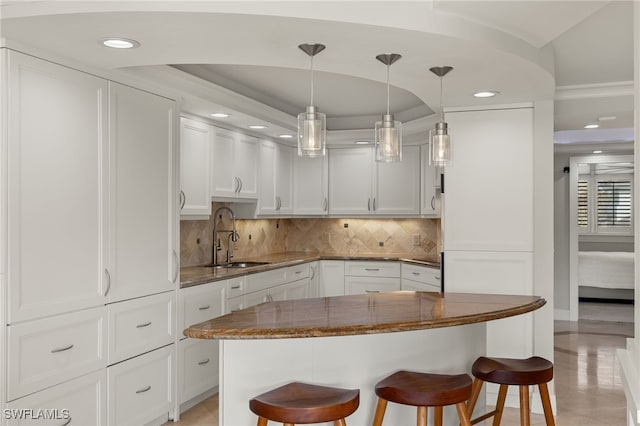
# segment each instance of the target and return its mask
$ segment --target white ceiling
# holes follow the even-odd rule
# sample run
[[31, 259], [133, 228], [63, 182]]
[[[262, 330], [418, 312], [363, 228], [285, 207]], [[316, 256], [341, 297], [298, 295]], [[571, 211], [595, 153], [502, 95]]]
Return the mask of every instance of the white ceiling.
[[[236, 1], [147, 1], [1, 2], [1, 34], [6, 45], [34, 47], [51, 55], [102, 69], [119, 70], [185, 93], [183, 106], [193, 114], [207, 115], [214, 108], [227, 108], [238, 116], [273, 123], [265, 133], [269, 137], [295, 128], [295, 116], [309, 101], [309, 58], [296, 47], [303, 42], [321, 42], [328, 47], [314, 59], [317, 106], [329, 115], [330, 129], [366, 129], [385, 109], [385, 67], [374, 58], [379, 53], [400, 53], [404, 57], [391, 67], [391, 109], [402, 122], [421, 123], [434, 111], [439, 112], [439, 80], [427, 70], [431, 66], [450, 65], [456, 68], [444, 80], [444, 107], [527, 102], [556, 97], [555, 129], [574, 132], [577, 139], [590, 140], [589, 132], [580, 132], [583, 125], [602, 116], [616, 116], [615, 120], [600, 123], [607, 129], [633, 127], [633, 33], [631, 1], [336, 1]], [[108, 36], [122, 36], [140, 41], [141, 47], [127, 51], [108, 50], [97, 42]], [[489, 100], [478, 100], [470, 95], [480, 89], [499, 90], [501, 95]], [[165, 66], [174, 63], [189, 74]]]

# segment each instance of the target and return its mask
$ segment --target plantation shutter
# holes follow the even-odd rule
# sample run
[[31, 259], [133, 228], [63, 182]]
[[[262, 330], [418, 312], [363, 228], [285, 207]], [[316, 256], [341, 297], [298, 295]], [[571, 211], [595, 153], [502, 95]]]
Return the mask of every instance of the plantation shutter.
[[632, 203], [632, 190], [631, 181], [622, 181], [605, 180], [597, 182], [597, 227], [631, 227]]
[[579, 180], [578, 183], [578, 226], [580, 229], [589, 230], [589, 184], [588, 180]]

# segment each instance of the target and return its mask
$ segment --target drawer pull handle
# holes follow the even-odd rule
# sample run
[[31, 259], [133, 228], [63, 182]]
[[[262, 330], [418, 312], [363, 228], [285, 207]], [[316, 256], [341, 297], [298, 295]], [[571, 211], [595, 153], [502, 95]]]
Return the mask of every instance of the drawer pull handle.
[[366, 271], [379, 271], [379, 268], [365, 268]]
[[422, 274], [419, 272], [412, 272], [412, 274], [418, 276]]
[[371, 294], [380, 293], [380, 291], [372, 290], [365, 290], [365, 292]]
[[440, 280], [440, 276], [435, 276], [434, 279], [436, 280]]
[[107, 268], [104, 269], [104, 270], [106, 278], [107, 278], [107, 287], [105, 291], [104, 296], [105, 297], [107, 296], [110, 290], [111, 284], [111, 277], [109, 272]]
[[71, 349], [75, 346], [72, 344], [65, 347], [51, 350], [51, 353], [57, 353], [66, 351]]
[[300, 274], [304, 271], [296, 271], [295, 274]]
[[136, 326], [136, 328], [142, 328], [150, 326], [153, 323], [151, 322], [145, 322], [147, 323], [143, 323]]
[[206, 360], [198, 362], [198, 365], [205, 365], [209, 363], [210, 361], [210, 360], [208, 357]]
[[147, 385], [147, 387], [136, 391], [136, 394], [144, 393], [150, 390], [151, 388], [150, 384], [148, 387]]
[[207, 306], [202, 306], [198, 308], [200, 311], [207, 310], [210, 308], [210, 305], [205, 305]]
[[231, 309], [231, 312], [237, 312], [241, 310], [240, 308], [235, 308], [237, 309]]
[[62, 426], [67, 426], [71, 423], [72, 419], [70, 416], [69, 418], [66, 422], [61, 425]]
[[238, 284], [239, 285], [235, 285], [231, 286], [231, 289], [240, 289], [241, 286]]

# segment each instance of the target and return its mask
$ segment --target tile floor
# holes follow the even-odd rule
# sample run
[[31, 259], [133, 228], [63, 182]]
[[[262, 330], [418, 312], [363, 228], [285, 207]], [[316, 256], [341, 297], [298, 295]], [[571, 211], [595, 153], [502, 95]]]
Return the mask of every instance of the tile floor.
[[[591, 304], [580, 303], [581, 316], [579, 322], [555, 321], [555, 391], [558, 411], [556, 419], [557, 426], [622, 426], [626, 425], [625, 400], [615, 353], [617, 349], [625, 346], [626, 338], [633, 336], [633, 305]], [[182, 414], [181, 419], [178, 423], [167, 423], [167, 426], [175, 425], [186, 426], [218, 426], [218, 407], [217, 394]], [[507, 408], [501, 425], [519, 425], [519, 411], [515, 408]], [[545, 425], [543, 415], [534, 414], [531, 418], [531, 426]]]

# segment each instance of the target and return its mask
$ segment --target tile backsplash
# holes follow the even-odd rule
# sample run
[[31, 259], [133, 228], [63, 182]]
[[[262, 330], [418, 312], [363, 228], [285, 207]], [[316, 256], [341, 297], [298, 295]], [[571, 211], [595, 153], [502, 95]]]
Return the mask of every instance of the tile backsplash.
[[[440, 220], [416, 218], [403, 219], [299, 218], [286, 219], [236, 219], [236, 227], [240, 239], [233, 244], [234, 260], [287, 251], [344, 255], [373, 254], [425, 256], [439, 254]], [[181, 263], [182, 267], [211, 263], [212, 254], [214, 218], [212, 214], [209, 220], [191, 221], [181, 221]], [[230, 215], [224, 211], [218, 229], [227, 230], [232, 229]], [[219, 235], [223, 248], [219, 255], [225, 258], [229, 233], [220, 231]], [[212, 211], [226, 204], [213, 203]]]

